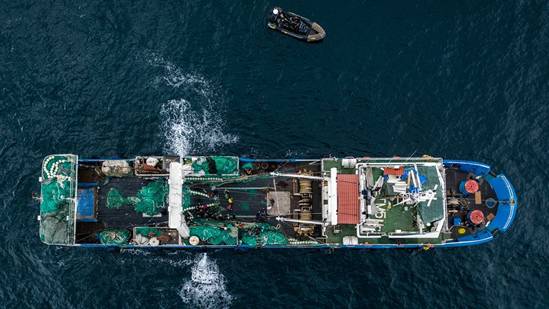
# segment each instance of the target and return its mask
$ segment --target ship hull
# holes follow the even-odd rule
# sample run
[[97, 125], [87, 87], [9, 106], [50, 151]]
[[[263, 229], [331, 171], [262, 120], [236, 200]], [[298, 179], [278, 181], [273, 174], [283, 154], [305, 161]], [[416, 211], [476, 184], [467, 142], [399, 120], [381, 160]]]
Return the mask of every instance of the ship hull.
[[178, 157], [174, 156], [142, 156], [131, 159], [83, 159], [66, 154], [48, 156], [44, 161], [41, 175], [42, 191], [41, 213], [39, 217], [41, 241], [49, 245], [114, 250], [197, 250], [220, 249], [244, 250], [265, 249], [317, 249], [321, 250], [344, 249], [362, 250], [371, 249], [417, 249], [424, 250], [479, 245], [493, 240], [495, 235], [507, 231], [514, 220], [518, 208], [516, 192], [505, 175], [494, 173], [488, 165], [478, 162], [427, 157], [402, 159], [397, 157], [391, 158], [257, 159], [241, 157], [213, 156]]

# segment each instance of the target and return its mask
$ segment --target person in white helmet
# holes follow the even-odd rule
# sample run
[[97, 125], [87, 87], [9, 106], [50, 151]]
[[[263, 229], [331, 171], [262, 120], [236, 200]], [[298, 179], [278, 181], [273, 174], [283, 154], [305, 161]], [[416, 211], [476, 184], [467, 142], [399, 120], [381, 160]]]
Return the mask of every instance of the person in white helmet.
[[280, 25], [282, 21], [285, 21], [286, 17], [281, 9], [277, 7], [275, 7], [272, 12], [275, 18], [275, 19], [279, 25]]

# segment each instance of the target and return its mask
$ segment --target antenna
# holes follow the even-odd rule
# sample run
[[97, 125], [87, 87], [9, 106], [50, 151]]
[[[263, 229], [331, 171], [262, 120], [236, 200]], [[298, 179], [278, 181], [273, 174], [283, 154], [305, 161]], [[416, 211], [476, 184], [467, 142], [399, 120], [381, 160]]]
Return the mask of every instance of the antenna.
[[417, 151], [417, 149], [415, 150], [414, 151], [410, 156], [409, 158], [408, 156], [408, 160], [407, 158], [405, 162], [407, 162], [414, 156]]

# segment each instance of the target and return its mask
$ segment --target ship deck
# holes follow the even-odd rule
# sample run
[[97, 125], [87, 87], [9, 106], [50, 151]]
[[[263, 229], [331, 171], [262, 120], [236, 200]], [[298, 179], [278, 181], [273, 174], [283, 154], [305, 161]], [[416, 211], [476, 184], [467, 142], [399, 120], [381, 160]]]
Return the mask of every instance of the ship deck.
[[[195, 219], [204, 225], [210, 224], [218, 225], [224, 222], [228, 224], [243, 224], [266, 223], [276, 227], [291, 239], [295, 233], [295, 224], [278, 221], [276, 217], [298, 218], [300, 200], [295, 179], [290, 177], [274, 177], [269, 174], [274, 171], [282, 173], [295, 173], [305, 170], [309, 173], [320, 174], [319, 162], [313, 163], [306, 161], [289, 164], [285, 162], [255, 164], [253, 172], [236, 178], [226, 179], [222, 182], [198, 180], [190, 180], [183, 185], [183, 189], [188, 199], [186, 207], [195, 209], [189, 213], [191, 222]], [[86, 203], [95, 205], [91, 220], [78, 220], [76, 243], [97, 243], [97, 234], [107, 228], [131, 230], [136, 227], [168, 228], [169, 216], [167, 202], [157, 215], [149, 216], [135, 210], [135, 205], [128, 203], [114, 208], [109, 206], [109, 192], [114, 189], [124, 198], [135, 198], [143, 188], [154, 182], [162, 181], [167, 184], [167, 177], [140, 177], [132, 174], [121, 177], [106, 177], [97, 171], [97, 167], [93, 164], [80, 166], [82, 180], [80, 190], [87, 190], [92, 192], [93, 201]], [[321, 220], [321, 187], [318, 183], [312, 187], [311, 202], [311, 220]], [[315, 227], [315, 233], [320, 235], [320, 229]], [[284, 209], [278, 209], [280, 205], [284, 205]]]
[[[468, 213], [473, 210], [477, 209], [482, 211], [488, 221], [492, 220], [496, 215], [498, 208], [497, 202], [493, 206], [486, 203], [487, 199], [497, 201], [497, 197], [496, 193], [487, 180], [483, 178], [479, 182], [479, 190], [476, 195], [469, 195], [465, 196], [460, 190], [460, 186], [461, 182], [471, 177], [471, 174], [460, 170], [457, 168], [446, 168], [446, 192], [448, 200], [450, 201], [448, 206], [449, 210], [448, 225], [453, 237], [456, 238], [463, 235], [458, 235], [457, 225], [454, 225], [456, 218], [461, 222], [466, 222]], [[486, 226], [483, 223], [479, 226], [458, 226], [466, 229], [464, 235], [473, 234], [478, 230], [482, 229]]]

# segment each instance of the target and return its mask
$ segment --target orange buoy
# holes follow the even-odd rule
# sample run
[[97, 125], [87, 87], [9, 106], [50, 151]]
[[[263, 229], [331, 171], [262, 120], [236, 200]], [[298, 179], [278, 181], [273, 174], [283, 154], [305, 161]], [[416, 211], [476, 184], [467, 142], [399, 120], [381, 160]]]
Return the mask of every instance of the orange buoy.
[[468, 193], [472, 194], [478, 191], [479, 189], [479, 185], [477, 181], [473, 179], [472, 179], [465, 181], [465, 189]]
[[480, 210], [474, 210], [470, 212], [469, 217], [470, 221], [474, 224], [477, 225], [481, 224], [484, 220], [484, 215], [482, 211]]

